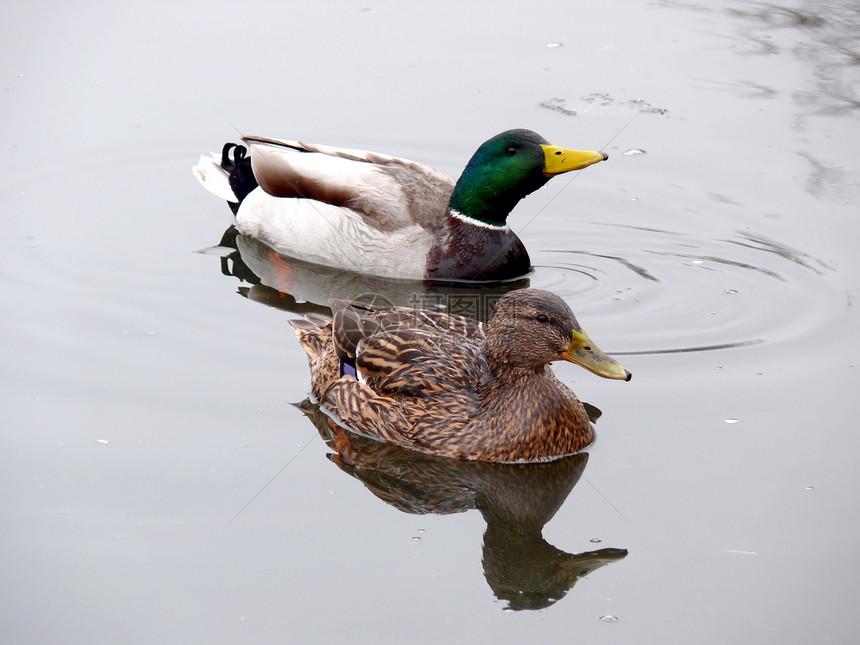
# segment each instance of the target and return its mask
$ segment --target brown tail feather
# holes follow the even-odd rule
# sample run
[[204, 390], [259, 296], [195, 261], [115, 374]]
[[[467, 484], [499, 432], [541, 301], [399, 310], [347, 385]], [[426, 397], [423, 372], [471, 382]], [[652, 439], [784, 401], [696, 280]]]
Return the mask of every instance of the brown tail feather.
[[331, 341], [331, 321], [307, 320], [290, 320], [290, 324], [293, 328], [297, 338], [309, 357], [309, 361], [313, 364], [318, 360]]

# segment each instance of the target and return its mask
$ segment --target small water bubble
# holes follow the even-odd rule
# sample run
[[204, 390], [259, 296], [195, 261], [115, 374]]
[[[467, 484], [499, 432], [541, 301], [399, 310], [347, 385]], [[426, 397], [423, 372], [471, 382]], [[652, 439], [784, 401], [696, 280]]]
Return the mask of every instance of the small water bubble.
[[158, 335], [157, 334], [157, 332], [153, 330], [149, 330], [151, 331], [147, 331], [147, 335], [152, 336]]
[[542, 101], [538, 105], [541, 107], [562, 113], [571, 116], [576, 115], [576, 111], [567, 107], [565, 99], [557, 97], [555, 97]]
[[599, 538], [593, 538], [589, 540], [592, 543], [600, 543], [603, 541]]
[[550, 42], [546, 44], [547, 49], [548, 48], [558, 48], [563, 46], [563, 42]]
[[618, 619], [618, 617], [613, 615], [603, 615], [599, 617], [599, 620], [610, 623], [611, 622], [616, 622]]
[[110, 443], [109, 440], [103, 439], [96, 439], [97, 443], [102, 444], [108, 444]]
[[806, 486], [805, 485], [804, 490], [809, 491], [813, 491], [814, 489], [814, 487], [812, 486]]
[[609, 105], [612, 101], [612, 97], [607, 93], [596, 92], [592, 92], [582, 97], [583, 101], [591, 102], [600, 101], [602, 105]]
[[734, 289], [724, 289], [723, 288], [722, 293], [727, 294], [737, 294], [738, 292], [738, 290]]
[[724, 419], [724, 422], [728, 424], [735, 424], [739, 422], [739, 419], [730, 417]]
[[703, 260], [694, 260], [693, 259], [692, 264], [696, 265], [700, 265], [703, 264]]
[[646, 154], [646, 151], [643, 149], [633, 148], [624, 152], [623, 155], [628, 156], [634, 156], [639, 155]]
[[412, 536], [411, 539], [413, 541], [419, 541], [423, 539], [421, 538], [423, 537], [415, 535], [417, 536]]
[[723, 369], [723, 367], [721, 366], [715, 366], [715, 370], [719, 370], [718, 371]]

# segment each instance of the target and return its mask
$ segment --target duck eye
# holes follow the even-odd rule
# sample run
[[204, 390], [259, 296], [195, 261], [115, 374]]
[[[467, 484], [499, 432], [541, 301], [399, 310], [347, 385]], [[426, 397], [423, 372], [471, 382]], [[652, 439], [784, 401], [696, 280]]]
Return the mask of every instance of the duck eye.
[[517, 153], [517, 150], [515, 146], [510, 146], [506, 149], [505, 154], [510, 157], [513, 156]]
[[545, 323], [549, 322], [549, 319], [547, 315], [543, 314], [538, 314], [536, 318], [537, 321], [541, 323]]

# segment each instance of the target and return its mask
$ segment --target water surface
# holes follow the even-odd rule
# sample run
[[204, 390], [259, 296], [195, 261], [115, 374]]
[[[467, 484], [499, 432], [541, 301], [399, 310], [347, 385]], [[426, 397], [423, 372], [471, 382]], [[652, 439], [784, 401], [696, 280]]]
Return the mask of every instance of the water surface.
[[[13, 2], [2, 4], [3, 222], [3, 377], [0, 481], [3, 485], [0, 626], [7, 642], [463, 642], [850, 642], [856, 635], [857, 450], [858, 267], [858, 11], [852, 4], [624, 3], [392, 3], [90, 3], [74, 6]], [[605, 381], [565, 364], [558, 376], [601, 410], [594, 447], [549, 474], [463, 472], [406, 460], [416, 475], [454, 484], [427, 503], [431, 484], [395, 486], [387, 469], [400, 457], [370, 451], [340, 463], [302, 406], [309, 388], [306, 361], [286, 322], [332, 290], [374, 290], [373, 285], [323, 280], [290, 295], [274, 274], [224, 275], [221, 255], [195, 252], [218, 244], [231, 219], [227, 208], [198, 185], [189, 171], [197, 156], [247, 132], [372, 149], [420, 160], [456, 176], [479, 142], [510, 127], [529, 127], [561, 146], [607, 149], [609, 162], [554, 181], [522, 202], [511, 219], [536, 264], [528, 283], [562, 294], [596, 342], [621, 358], [635, 376], [629, 384]], [[553, 557], [574, 572], [564, 581], [531, 575]], [[547, 495], [507, 496], [509, 477]]]

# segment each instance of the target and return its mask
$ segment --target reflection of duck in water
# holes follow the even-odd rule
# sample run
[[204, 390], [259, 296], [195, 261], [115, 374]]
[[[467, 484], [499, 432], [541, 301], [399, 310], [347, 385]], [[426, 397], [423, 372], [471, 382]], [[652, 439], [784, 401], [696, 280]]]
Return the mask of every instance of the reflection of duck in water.
[[630, 372], [596, 347], [580, 327], [564, 300], [546, 291], [523, 289], [502, 295], [487, 326], [459, 316], [403, 308], [379, 309], [359, 303], [333, 302], [334, 321], [312, 319], [292, 322], [310, 361], [313, 394], [322, 405], [349, 428], [368, 437], [428, 453], [466, 459], [496, 462], [547, 461], [577, 452], [593, 441], [593, 430], [581, 401], [552, 374], [549, 363], [557, 359], [576, 363], [606, 378], [630, 380]]
[[569, 150], [555, 146], [529, 130], [509, 130], [488, 140], [475, 152], [458, 181], [419, 163], [376, 153], [253, 137], [244, 139], [250, 149], [250, 161], [245, 146], [225, 145], [221, 156], [203, 157], [193, 171], [206, 188], [231, 203], [239, 231], [267, 244], [280, 254], [318, 264], [386, 277], [435, 281], [464, 280], [497, 281], [521, 277], [530, 271], [530, 259], [521, 241], [505, 222], [510, 212], [522, 198], [544, 185], [554, 175], [587, 167], [608, 158], [603, 152]]
[[335, 423], [307, 399], [298, 406], [313, 421], [323, 438], [335, 452], [330, 457], [341, 469], [358, 479], [377, 497], [404, 512], [418, 514], [450, 514], [478, 508], [488, 525], [484, 534], [482, 562], [485, 576], [495, 595], [514, 609], [539, 609], [549, 606], [561, 598], [581, 579], [596, 569], [625, 557], [625, 549], [607, 548], [572, 555], [547, 543], [542, 534], [543, 527], [557, 512], [581, 476], [589, 455], [583, 453], [541, 464], [503, 464], [457, 460], [423, 454], [349, 433]]
[[224, 233], [218, 245], [202, 250], [201, 253], [219, 256], [221, 273], [249, 284], [238, 288], [239, 293], [251, 300], [300, 315], [311, 313], [330, 314], [330, 299], [361, 299], [363, 294], [379, 294], [388, 305], [407, 306], [431, 309], [444, 309], [481, 320], [487, 320], [492, 306], [501, 295], [510, 290], [528, 286], [529, 279], [525, 278], [493, 284], [482, 284], [479, 289], [470, 283], [432, 284], [420, 281], [384, 278], [331, 267], [326, 267], [283, 256], [254, 238], [242, 235], [231, 225]]

